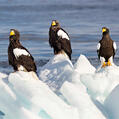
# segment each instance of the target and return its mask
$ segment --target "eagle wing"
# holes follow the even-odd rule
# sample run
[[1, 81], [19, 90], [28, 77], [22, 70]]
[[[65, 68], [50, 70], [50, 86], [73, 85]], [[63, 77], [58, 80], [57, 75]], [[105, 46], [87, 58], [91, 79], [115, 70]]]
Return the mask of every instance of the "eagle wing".
[[18, 57], [20, 58], [17, 59], [17, 62], [21, 65], [28, 71], [32, 71], [36, 72], [37, 69], [34, 61], [31, 56], [22, 55]]
[[71, 59], [71, 56], [72, 52], [70, 40], [69, 35], [66, 33], [67, 32], [62, 29], [60, 29], [57, 34], [58, 34], [58, 41], [61, 45], [61, 49], [62, 49], [66, 52], [70, 59]]
[[13, 51], [10, 45], [8, 48], [8, 59], [9, 65], [13, 66], [15, 71], [16, 69], [17, 71], [17, 65], [16, 67], [17, 61], [14, 59], [16, 59], [13, 53]]
[[113, 42], [113, 57], [114, 57], [117, 50], [117, 47], [116, 42]]
[[13, 51], [16, 61], [17, 65], [21, 65], [22, 66], [28, 71], [32, 71], [36, 72], [37, 68], [36, 67], [36, 63], [35, 65], [34, 59], [28, 50], [22, 46], [19, 48], [15, 48]]
[[49, 43], [52, 48], [53, 46], [54, 42], [53, 38], [54, 39], [55, 34], [51, 28], [50, 27], [49, 34]]
[[100, 55], [99, 55], [101, 44], [99, 42], [97, 45], [97, 51], [98, 57], [100, 60]]
[[61, 49], [62, 49], [66, 52], [70, 59], [71, 59], [72, 49], [71, 48], [71, 44], [69, 40], [65, 39], [61, 39], [60, 41], [62, 45], [61, 44]]

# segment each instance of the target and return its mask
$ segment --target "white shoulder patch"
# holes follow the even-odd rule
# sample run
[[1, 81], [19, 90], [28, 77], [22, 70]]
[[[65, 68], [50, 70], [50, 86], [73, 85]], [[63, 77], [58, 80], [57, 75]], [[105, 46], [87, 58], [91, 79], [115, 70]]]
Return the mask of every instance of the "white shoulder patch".
[[24, 49], [16, 48], [12, 50], [14, 51], [13, 52], [16, 58], [17, 58], [22, 55], [30, 56], [30, 54]]
[[116, 42], [113, 42], [113, 47], [115, 51], [117, 48]]
[[62, 30], [60, 29], [57, 33], [57, 35], [63, 38], [67, 38], [65, 39], [69, 40], [69, 36]]
[[99, 42], [97, 45], [97, 50], [99, 50], [101, 46], [101, 44]]

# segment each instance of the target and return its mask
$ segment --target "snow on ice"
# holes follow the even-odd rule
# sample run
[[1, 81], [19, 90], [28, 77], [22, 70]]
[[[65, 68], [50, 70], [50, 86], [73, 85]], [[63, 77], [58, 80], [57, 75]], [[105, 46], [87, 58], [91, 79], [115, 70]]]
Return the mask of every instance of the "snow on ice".
[[0, 102], [1, 111], [5, 113], [4, 119], [16, 119], [17, 116], [17, 119], [24, 119], [28, 118], [29, 119], [33, 119], [33, 117], [36, 119], [62, 119], [60, 118], [70, 119], [74, 118], [78, 119], [78, 116], [77, 109], [74, 108], [69, 105], [68, 105], [53, 92], [50, 90], [48, 86], [41, 81], [39, 80], [34, 80], [32, 76], [30, 73], [22, 72], [14, 72], [16, 73], [11, 73], [8, 78], [9, 82], [9, 85], [5, 84], [1, 79], [2, 83], [2, 85], [0, 88], [3, 88], [3, 94], [0, 95], [1, 98], [2, 96], [2, 99], [0, 99], [1, 104]]
[[68, 57], [65, 56], [61, 54], [57, 55], [56, 55], [52, 58], [51, 59], [46, 65], [42, 67], [40, 72], [39, 75], [40, 79], [46, 83], [48, 85], [49, 85], [52, 90], [55, 91], [59, 89], [65, 81], [66, 80], [68, 80], [69, 74], [72, 73], [73, 69], [73, 66], [71, 62]]
[[0, 98], [0, 119], [58, 119], [90, 119], [88, 118], [95, 119], [119, 119], [119, 108], [118, 104], [119, 94], [119, 85], [118, 87], [119, 81], [118, 82], [119, 72], [119, 67], [114, 65], [109, 67], [95, 69], [97, 68], [93, 67], [86, 57], [83, 55], [81, 55], [73, 67], [73, 65], [69, 59], [63, 55], [59, 54], [54, 56], [49, 62], [40, 69], [39, 76], [39, 80], [35, 80], [30, 73], [19, 71], [21, 72], [15, 72], [8, 75], [0, 73], [0, 91], [1, 89]]

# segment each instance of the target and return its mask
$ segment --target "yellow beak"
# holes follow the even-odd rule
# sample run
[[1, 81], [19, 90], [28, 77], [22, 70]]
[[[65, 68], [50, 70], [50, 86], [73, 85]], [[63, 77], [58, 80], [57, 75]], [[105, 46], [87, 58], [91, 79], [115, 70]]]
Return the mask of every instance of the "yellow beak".
[[102, 31], [103, 33], [106, 32], [106, 28], [103, 28]]
[[54, 20], [52, 23], [52, 26], [55, 26], [56, 24], [56, 22]]
[[10, 36], [16, 35], [15, 34], [15, 32], [13, 30], [10, 32]]

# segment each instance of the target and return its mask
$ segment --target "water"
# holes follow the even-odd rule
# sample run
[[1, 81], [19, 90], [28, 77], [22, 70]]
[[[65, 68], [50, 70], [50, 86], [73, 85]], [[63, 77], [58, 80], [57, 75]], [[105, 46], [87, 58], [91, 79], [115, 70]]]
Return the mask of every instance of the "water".
[[[29, 49], [29, 50], [34, 57], [37, 63], [37, 67], [44, 65], [53, 55], [53, 51], [50, 47], [48, 43], [48, 33], [50, 25], [52, 20], [55, 19], [59, 20], [61, 25], [69, 34], [71, 38], [71, 42], [73, 51], [72, 57], [72, 61], [75, 62], [79, 55], [82, 54], [86, 55], [90, 60], [93, 65], [96, 66], [100, 63], [99, 62], [97, 58], [96, 47], [97, 43], [101, 38], [101, 29], [104, 25], [105, 26], [109, 27], [111, 31], [111, 35], [112, 39], [116, 41], [118, 47], [119, 41], [119, 27], [118, 23], [119, 19], [119, 1], [117, 0], [81, 0], [51, 0], [25, 0], [27, 1], [21, 0], [0, 0], [0, 64], [1, 68], [0, 69], [4, 72], [11, 72], [11, 66], [10, 68], [8, 64], [7, 53], [7, 48], [9, 43], [8, 39], [10, 28], [14, 28], [19, 30], [21, 34], [21, 41], [24, 46]], [[118, 60], [119, 55], [119, 52], [117, 51], [115, 62], [118, 66], [119, 64]]]

